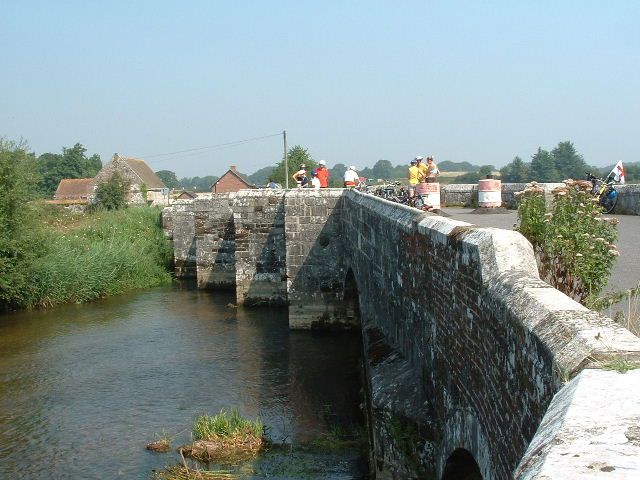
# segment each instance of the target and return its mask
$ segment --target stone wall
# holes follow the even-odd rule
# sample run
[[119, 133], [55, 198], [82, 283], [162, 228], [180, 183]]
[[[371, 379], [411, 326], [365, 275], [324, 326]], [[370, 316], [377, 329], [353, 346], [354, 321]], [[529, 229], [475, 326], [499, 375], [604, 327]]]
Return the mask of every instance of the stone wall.
[[[377, 478], [441, 478], [447, 459], [456, 448], [469, 450], [478, 463], [484, 478], [509, 479], [522, 458], [555, 394], [562, 388], [563, 380], [580, 372], [586, 366], [595, 367], [613, 359], [639, 357], [640, 340], [612, 321], [584, 308], [539, 279], [530, 244], [516, 232], [493, 229], [481, 229], [354, 192], [347, 192], [343, 212], [343, 227], [347, 267], [353, 269], [358, 288], [368, 373]], [[587, 426], [605, 429], [610, 425], [594, 409], [572, 430], [586, 435]], [[595, 455], [581, 457], [581, 463], [595, 461]], [[549, 450], [555, 450], [552, 433], [545, 436], [552, 438]], [[529, 467], [525, 465], [520, 472], [524, 479]], [[572, 455], [585, 453], [575, 446]], [[606, 372], [611, 378], [621, 374]], [[633, 414], [640, 413], [637, 404]]]
[[233, 218], [235, 229], [236, 293], [237, 303], [247, 305], [287, 305], [284, 229], [285, 218], [283, 192], [278, 193], [268, 190], [243, 190], [233, 195]]
[[[441, 189], [441, 202], [443, 206], [451, 206], [474, 207], [478, 206], [478, 184], [450, 184], [448, 185], [443, 185]], [[501, 192], [502, 206], [512, 209], [517, 209], [517, 201], [515, 193], [524, 190], [527, 184], [525, 183], [502, 183], [502, 190]], [[548, 183], [546, 184], [539, 184], [546, 190], [550, 192], [552, 189], [563, 184], [557, 183]]]
[[[478, 195], [477, 190], [478, 184], [450, 184], [441, 186], [441, 203], [444, 207], [449, 206], [477, 207]], [[633, 184], [629, 185], [617, 185], [616, 188], [619, 194], [618, 199], [618, 203], [614, 213], [632, 215], [640, 215], [640, 185]], [[524, 190], [526, 183], [502, 183], [502, 202], [504, 207], [512, 209], [517, 208], [517, 201], [514, 193]], [[560, 183], [542, 183], [541, 186], [550, 193], [553, 188], [563, 185]]]
[[236, 283], [235, 248], [235, 228], [232, 205], [233, 197], [226, 195], [213, 195], [209, 198], [194, 200], [191, 205], [207, 206], [195, 217], [196, 253], [196, 267], [198, 288], [213, 289], [234, 288]]
[[619, 185], [615, 187], [618, 192], [618, 201], [614, 213], [632, 215], [640, 215], [640, 185], [636, 184], [631, 184], [627, 185]]
[[289, 191], [285, 196], [285, 224], [286, 246], [287, 290], [289, 305], [289, 323], [291, 328], [350, 327], [359, 326], [352, 305], [344, 301], [344, 282], [345, 278], [342, 219], [343, 189], [301, 190]]
[[640, 340], [610, 320], [580, 306], [539, 279], [530, 244], [518, 232], [478, 228], [353, 191], [336, 190], [294, 191], [252, 190], [178, 204], [163, 213], [163, 223], [174, 243], [177, 275], [197, 275], [201, 287], [221, 287], [234, 274], [238, 303], [253, 305], [288, 304], [291, 328], [362, 326], [369, 397], [367, 403], [373, 435], [373, 466], [379, 478], [440, 478], [450, 455], [460, 447], [473, 454], [485, 479], [532, 478], [584, 478], [593, 472], [640, 471], [640, 434], [638, 430], [640, 376], [604, 369], [640, 359]]

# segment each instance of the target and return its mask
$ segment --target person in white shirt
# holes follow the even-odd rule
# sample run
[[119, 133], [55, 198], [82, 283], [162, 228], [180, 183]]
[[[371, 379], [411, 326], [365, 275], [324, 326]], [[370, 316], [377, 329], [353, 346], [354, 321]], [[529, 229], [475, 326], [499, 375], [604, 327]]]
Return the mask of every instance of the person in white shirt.
[[344, 175], [344, 188], [350, 188], [355, 187], [359, 182], [359, 176], [356, 170], [356, 166], [350, 166]]
[[314, 171], [312, 171], [311, 188], [320, 190], [319, 189], [321, 188], [321, 184], [320, 180], [317, 175], [317, 173], [314, 169]]

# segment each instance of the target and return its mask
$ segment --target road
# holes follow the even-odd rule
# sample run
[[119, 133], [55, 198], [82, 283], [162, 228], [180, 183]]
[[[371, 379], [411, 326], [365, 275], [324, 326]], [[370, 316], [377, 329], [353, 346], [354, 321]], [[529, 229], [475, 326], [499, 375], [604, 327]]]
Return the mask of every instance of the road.
[[[620, 255], [615, 263], [610, 280], [604, 292], [609, 292], [630, 289], [638, 286], [640, 282], [640, 250], [637, 243], [640, 239], [640, 216], [620, 215], [608, 215], [619, 219], [618, 229], [619, 237], [617, 245]], [[517, 214], [515, 210], [500, 214], [473, 214], [471, 208], [446, 208], [441, 211], [450, 218], [470, 223], [482, 227], [494, 227], [512, 230], [517, 221]]]

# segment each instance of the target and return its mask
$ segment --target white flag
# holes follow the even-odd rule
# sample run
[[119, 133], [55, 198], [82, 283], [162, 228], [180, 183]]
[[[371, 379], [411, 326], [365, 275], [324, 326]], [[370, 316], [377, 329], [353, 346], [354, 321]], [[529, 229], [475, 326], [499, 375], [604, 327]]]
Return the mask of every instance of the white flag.
[[623, 166], [622, 161], [618, 161], [609, 175], [610, 176], [616, 181], [623, 184], [625, 183], [625, 179], [624, 170]]

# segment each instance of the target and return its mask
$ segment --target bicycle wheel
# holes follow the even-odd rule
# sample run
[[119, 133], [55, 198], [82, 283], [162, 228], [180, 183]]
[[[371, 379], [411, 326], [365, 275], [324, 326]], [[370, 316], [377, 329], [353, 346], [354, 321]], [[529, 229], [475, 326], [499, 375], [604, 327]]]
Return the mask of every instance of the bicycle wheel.
[[617, 204], [617, 195], [612, 198], [607, 195], [606, 195], [601, 198], [600, 205], [601, 205], [603, 209], [605, 214], [609, 214], [613, 212]]

